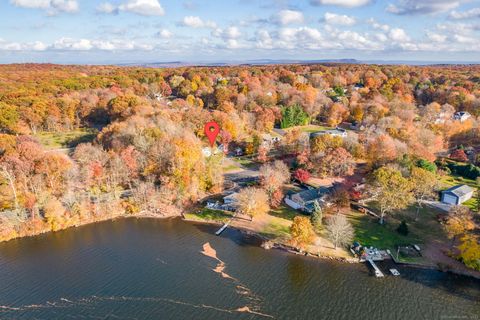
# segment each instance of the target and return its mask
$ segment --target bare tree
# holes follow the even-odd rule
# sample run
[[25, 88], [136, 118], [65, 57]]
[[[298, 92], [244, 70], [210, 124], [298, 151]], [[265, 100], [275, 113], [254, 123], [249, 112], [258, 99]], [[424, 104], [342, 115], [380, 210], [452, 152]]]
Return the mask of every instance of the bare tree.
[[19, 207], [17, 192], [15, 185], [15, 177], [12, 171], [7, 168], [7, 167], [3, 165], [1, 166], [0, 167], [0, 175], [4, 177], [8, 182], [10, 188], [12, 192], [14, 198], [14, 202], [15, 210], [18, 211]]
[[352, 226], [348, 221], [345, 216], [340, 214], [336, 214], [327, 220], [326, 229], [328, 233], [328, 238], [333, 242], [335, 250], [339, 246], [345, 246], [351, 243], [354, 237], [354, 230]]

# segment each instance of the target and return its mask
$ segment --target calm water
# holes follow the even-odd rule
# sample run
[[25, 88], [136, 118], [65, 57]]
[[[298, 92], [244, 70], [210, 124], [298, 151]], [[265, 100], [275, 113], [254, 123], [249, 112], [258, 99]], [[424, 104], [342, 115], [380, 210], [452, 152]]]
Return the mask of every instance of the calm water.
[[[364, 265], [349, 265], [291, 255], [275, 250], [267, 251], [257, 247], [235, 231], [229, 230], [221, 237], [213, 236], [211, 227], [184, 223], [178, 220], [130, 219], [102, 223], [33, 238], [17, 240], [0, 244], [0, 319], [271, 319], [419, 319], [480, 319], [480, 282], [433, 271], [400, 268], [402, 276], [376, 279]], [[202, 247], [208, 241], [217, 252], [218, 258], [224, 262], [225, 277], [213, 270], [220, 262], [201, 253]], [[253, 312], [241, 312], [245, 306]]]

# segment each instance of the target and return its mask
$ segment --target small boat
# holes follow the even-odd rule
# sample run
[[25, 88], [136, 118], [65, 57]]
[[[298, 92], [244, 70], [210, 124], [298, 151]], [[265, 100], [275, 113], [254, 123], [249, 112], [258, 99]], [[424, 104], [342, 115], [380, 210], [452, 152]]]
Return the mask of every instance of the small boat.
[[400, 274], [398, 270], [396, 269], [389, 269], [389, 271], [390, 271], [392, 275], [397, 276], [401, 275]]

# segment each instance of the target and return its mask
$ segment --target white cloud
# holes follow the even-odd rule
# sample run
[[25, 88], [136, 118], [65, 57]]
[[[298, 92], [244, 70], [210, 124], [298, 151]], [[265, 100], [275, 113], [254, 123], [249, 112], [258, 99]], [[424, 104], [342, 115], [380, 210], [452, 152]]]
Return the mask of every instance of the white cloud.
[[0, 50], [5, 51], [43, 51], [47, 49], [47, 45], [39, 41], [31, 42], [27, 43], [9, 42], [4, 40], [0, 38]]
[[437, 43], [443, 43], [447, 40], [447, 36], [445, 34], [441, 34], [433, 32], [427, 32], [427, 38], [431, 41]]
[[96, 8], [97, 12], [108, 14], [117, 14], [118, 12], [118, 7], [110, 3], [102, 3]]
[[277, 47], [286, 49], [305, 48], [313, 49], [323, 47], [324, 43], [323, 41], [324, 39], [321, 33], [318, 29], [307, 27], [302, 27], [298, 28], [282, 28], [278, 33], [278, 38], [275, 42]]
[[53, 15], [62, 12], [72, 13], [78, 11], [79, 7], [77, 0], [10, 0], [10, 3], [18, 7], [33, 9], [41, 9], [46, 10], [48, 14]]
[[89, 50], [93, 48], [93, 46], [90, 40], [86, 39], [74, 40], [76, 39], [68, 38], [64, 37], [57, 40], [52, 45], [53, 49], [62, 50]]
[[410, 41], [410, 38], [403, 29], [399, 28], [393, 28], [395, 29], [391, 29], [388, 35], [390, 36], [388, 37], [394, 41], [401, 42], [406, 42]]
[[372, 1], [370, 0], [312, 0], [309, 2], [313, 5], [330, 5], [334, 6], [351, 7], [356, 7], [363, 6], [368, 4]]
[[430, 14], [434, 14], [444, 12], [455, 8], [459, 6], [462, 1], [448, 0], [424, 0], [420, 1], [416, 0], [398, 0], [398, 5], [390, 4], [386, 9], [388, 12], [400, 15]]
[[463, 35], [457, 34], [455, 35], [453, 35], [453, 37], [455, 40], [456, 41], [463, 44], [471, 44], [478, 43], [478, 41], [476, 38]]
[[226, 46], [224, 46], [228, 49], [235, 49], [244, 48], [245, 46], [241, 44], [238, 40], [234, 39], [228, 39], [226, 42]]
[[172, 37], [173, 35], [174, 34], [170, 31], [166, 29], [164, 29], [160, 30], [157, 34], [157, 36], [164, 39], [168, 39]]
[[273, 49], [274, 45], [273, 44], [273, 40], [268, 30], [262, 29], [261, 29], [256, 32], [255, 40], [256, 42], [256, 47], [262, 49]]
[[10, 0], [10, 2], [14, 5], [19, 7], [41, 9], [47, 9], [50, 5], [50, 0]]
[[386, 32], [390, 30], [390, 26], [386, 24], [382, 24], [378, 23], [375, 19], [371, 18], [367, 20], [367, 24], [368, 22], [374, 29], [378, 29], [383, 31]]
[[205, 21], [200, 18], [201, 17], [195, 16], [185, 16], [180, 24], [180, 25], [188, 27], [197, 28], [216, 28], [216, 23], [212, 21]]
[[126, 3], [119, 6], [119, 10], [133, 13], [146, 16], [162, 16], [166, 13], [158, 0], [131, 0]]
[[276, 15], [272, 16], [271, 21], [277, 24], [283, 25], [294, 24], [299, 24], [304, 22], [304, 17], [302, 12], [293, 10], [280, 10]]
[[336, 25], [347, 26], [351, 26], [355, 24], [356, 22], [355, 18], [345, 15], [340, 15], [333, 13], [328, 12], [324, 14], [323, 22], [324, 20], [327, 24]]
[[353, 31], [343, 31], [336, 36], [340, 41], [344, 49], [354, 49], [365, 50], [378, 49], [378, 45], [374, 42], [370, 40], [365, 36]]
[[239, 27], [232, 26], [227, 28], [222, 32], [222, 37], [226, 39], [236, 39], [240, 38], [242, 34], [238, 28]]
[[78, 5], [77, 0], [51, 0], [50, 2], [50, 6], [52, 7], [54, 11], [65, 12], [69, 12], [69, 13], [78, 11], [79, 6]]
[[480, 18], [480, 7], [478, 8], [473, 8], [469, 10], [461, 12], [454, 11], [450, 13], [449, 17], [453, 19], [463, 19]]
[[123, 3], [118, 6], [108, 2], [100, 4], [97, 8], [97, 12], [111, 14], [115, 14], [119, 11], [128, 12], [140, 15], [147, 16], [162, 16], [166, 13], [158, 0], [130, 0]]
[[52, 45], [48, 46], [48, 49], [52, 50], [69, 51], [80, 51], [101, 50], [105, 51], [124, 50], [149, 50], [153, 49], [153, 46], [145, 44], [139, 44], [133, 41], [123, 39], [107, 40], [74, 39], [72, 38], [63, 37], [55, 41]]

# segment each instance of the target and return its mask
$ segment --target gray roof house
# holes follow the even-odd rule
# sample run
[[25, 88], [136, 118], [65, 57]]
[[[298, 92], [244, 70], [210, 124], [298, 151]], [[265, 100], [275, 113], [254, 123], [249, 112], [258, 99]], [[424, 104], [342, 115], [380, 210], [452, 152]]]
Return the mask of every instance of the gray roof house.
[[453, 117], [454, 119], [455, 120], [459, 120], [457, 121], [463, 122], [470, 118], [471, 116], [472, 115], [468, 112], [464, 111], [459, 111], [461, 112], [456, 112]]
[[313, 210], [314, 201], [317, 200], [320, 205], [328, 205], [327, 197], [331, 192], [334, 187], [321, 187], [316, 189], [306, 190], [286, 196], [284, 200], [287, 205], [295, 209], [311, 213]]
[[467, 185], [457, 185], [441, 192], [441, 202], [443, 203], [455, 205], [459, 205], [472, 198], [474, 190], [474, 189], [470, 187]]

